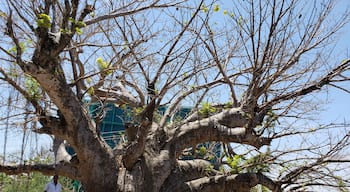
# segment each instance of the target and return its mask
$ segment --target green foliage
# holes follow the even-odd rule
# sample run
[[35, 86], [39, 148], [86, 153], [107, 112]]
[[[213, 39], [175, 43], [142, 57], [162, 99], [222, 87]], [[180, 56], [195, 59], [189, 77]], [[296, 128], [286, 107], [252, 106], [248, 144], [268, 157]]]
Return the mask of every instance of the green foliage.
[[87, 92], [89, 95], [93, 95], [94, 93], [94, 87], [89, 87], [87, 91]]
[[107, 68], [108, 67], [108, 63], [104, 61], [101, 57], [100, 57], [96, 59], [96, 61], [100, 70], [103, 70]]
[[27, 173], [29, 174], [24, 174], [12, 176], [4, 175], [6, 174], [1, 174], [1, 181], [3, 181], [2, 191], [5, 192], [16, 192], [20, 191], [33, 192], [42, 191], [44, 187], [49, 180], [49, 177], [41, 175], [40, 173]]
[[202, 116], [207, 116], [216, 112], [218, 110], [209, 103], [207, 102], [204, 103], [202, 103], [202, 106], [200, 110], [199, 109], [199, 114]]
[[134, 111], [135, 115], [139, 115], [144, 111], [144, 107], [137, 107], [133, 109], [135, 110]]
[[[20, 41], [19, 46], [23, 53], [24, 50], [25, 52], [26, 44], [25, 42], [21, 42]], [[8, 50], [8, 51], [12, 53], [17, 53], [17, 47], [15, 46], [11, 48]]]
[[205, 13], [209, 11], [209, 9], [206, 5], [202, 5], [201, 10]]
[[[3, 173], [0, 173], [0, 186], [1, 192], [34, 192], [43, 191], [44, 188], [47, 183], [51, 180], [51, 176], [45, 176], [40, 173], [34, 172], [30, 173], [27, 173], [19, 175], [16, 175], [10, 176]], [[81, 187], [78, 182], [65, 177], [60, 177], [59, 180], [62, 186], [62, 192], [69, 192], [78, 191], [77, 188]]]
[[75, 27], [75, 30], [78, 35], [81, 35], [83, 32], [81, 28], [77, 27]]
[[230, 168], [231, 168], [231, 172], [233, 173], [237, 173], [241, 172], [242, 168], [241, 167], [243, 159], [244, 158], [240, 155], [234, 155], [232, 158], [228, 157], [227, 158], [227, 162]]
[[243, 21], [243, 17], [241, 15], [237, 21], [237, 24], [241, 27], [242, 27]]
[[96, 60], [96, 64], [97, 63], [99, 68], [103, 75], [110, 75], [113, 71], [114, 70], [110, 69], [110, 65], [100, 57], [99, 56]]
[[0, 11], [0, 17], [7, 18], [7, 14], [4, 12]]
[[25, 84], [24, 82], [25, 88], [26, 90], [29, 95], [29, 98], [27, 99], [36, 100], [36, 101], [39, 100], [42, 96], [42, 92], [40, 88], [40, 84], [32, 77], [28, 75], [26, 75], [25, 78]]
[[13, 77], [14, 78], [18, 78], [20, 76], [16, 68], [14, 67], [12, 67], [8, 70], [10, 71], [6, 74], [9, 76]]
[[82, 28], [86, 27], [86, 23], [82, 21], [76, 21], [75, 23], [76, 27], [81, 28]]
[[[29, 173], [25, 173], [18, 175], [7, 175], [3, 173], [0, 173], [0, 191], [3, 192], [34, 192], [43, 191], [44, 188], [47, 183], [51, 180], [51, 176], [45, 176], [40, 173], [35, 172], [31, 172]], [[59, 182], [61, 183], [63, 190], [63, 192], [68, 192], [73, 191], [73, 187], [72, 182], [73, 182], [70, 178], [60, 177]], [[28, 160], [27, 163], [31, 164], [40, 163], [48, 163], [52, 162], [52, 159], [48, 157], [43, 157], [37, 156], [33, 158]]]
[[[218, 12], [220, 9], [220, 5], [218, 4], [214, 4], [213, 7], [213, 12]], [[201, 10], [205, 13], [206, 13], [210, 10], [209, 9], [206, 5], [202, 5]]]
[[198, 154], [201, 156], [204, 156], [207, 152], [207, 148], [204, 146], [200, 146], [198, 150]]
[[214, 170], [214, 166], [212, 165], [210, 165], [206, 167], [205, 170], [206, 172], [210, 172]]
[[67, 29], [60, 29], [60, 32], [63, 34], [70, 34], [73, 32], [71, 30]]
[[270, 152], [268, 151], [265, 153], [261, 153], [246, 160], [244, 163], [247, 166], [246, 171], [249, 172], [254, 173], [258, 173], [269, 172], [270, 171], [270, 167], [269, 166], [266, 162], [266, 161], [270, 156]]
[[222, 164], [219, 168], [219, 170], [221, 173], [225, 173], [225, 171], [226, 171], [224, 166]]
[[249, 158], [246, 158], [242, 155], [235, 155], [232, 157], [226, 157], [227, 161], [227, 165], [231, 168], [230, 172], [235, 174], [243, 172], [252, 173], [260, 173], [269, 172], [270, 168], [267, 162], [271, 155], [269, 150], [267, 150], [267, 152], [259, 154]]
[[86, 82], [89, 84], [93, 83], [92, 82], [92, 79], [90, 78], [86, 78]]
[[233, 102], [226, 102], [224, 105], [224, 109], [228, 109], [232, 107], [233, 107]]
[[51, 27], [51, 19], [49, 15], [42, 13], [38, 15], [37, 24], [38, 27], [49, 28]]
[[69, 17], [68, 20], [69, 22], [74, 23], [75, 21], [75, 19], [71, 17]]
[[218, 12], [220, 10], [220, 6], [217, 4], [215, 4], [213, 8], [214, 13], [215, 12]]
[[341, 178], [343, 177], [335, 177], [335, 178], [337, 181], [337, 183], [339, 191], [344, 192], [349, 192], [349, 191], [346, 186], [346, 184], [345, 184], [343, 179]]
[[341, 64], [346, 64], [344, 63], [350, 62], [350, 59], [345, 59], [341, 61]]
[[119, 107], [123, 110], [123, 111], [125, 119], [124, 120], [129, 123], [135, 124], [139, 123], [140, 119], [140, 117], [144, 111], [145, 107], [145, 106], [140, 107], [136, 107], [130, 108], [132, 107], [127, 106], [127, 104], [124, 104]]
[[[79, 35], [81, 35], [83, 32], [82, 28], [86, 27], [86, 23], [82, 21], [77, 21], [73, 18], [71, 17], [67, 20], [74, 25], [74, 31]], [[65, 29], [61, 29], [61, 32], [67, 34], [71, 34], [72, 32], [72, 31]]]
[[[19, 43], [19, 47], [23, 54], [24, 51], [25, 52], [27, 47], [31, 44], [32, 44], [34, 43], [30, 40], [25, 40], [27, 41], [21, 42]], [[15, 54], [17, 53], [17, 47], [16, 45], [14, 46], [9, 49], [8, 48], [8, 52]]]

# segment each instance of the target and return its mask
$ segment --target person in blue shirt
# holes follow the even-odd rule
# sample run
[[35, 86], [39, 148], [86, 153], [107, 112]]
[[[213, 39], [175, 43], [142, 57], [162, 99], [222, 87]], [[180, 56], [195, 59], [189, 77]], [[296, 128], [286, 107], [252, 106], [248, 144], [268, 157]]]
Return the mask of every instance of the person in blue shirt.
[[58, 175], [54, 175], [52, 181], [50, 181], [50, 182], [46, 184], [44, 191], [45, 192], [61, 192], [62, 188], [61, 184], [58, 181]]

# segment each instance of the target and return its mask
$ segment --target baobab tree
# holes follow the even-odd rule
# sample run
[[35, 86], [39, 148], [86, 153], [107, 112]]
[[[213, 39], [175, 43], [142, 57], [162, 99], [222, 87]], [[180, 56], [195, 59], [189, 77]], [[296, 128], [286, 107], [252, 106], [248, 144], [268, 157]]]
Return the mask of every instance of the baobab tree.
[[[56, 161], [52, 164], [20, 164], [15, 166], [1, 165], [0, 171], [9, 174], [37, 171], [46, 174], [57, 174], [81, 181], [86, 191], [247, 191], [259, 185], [272, 191], [300, 191], [312, 187], [331, 187], [343, 190], [350, 186], [348, 175], [341, 172], [349, 168], [349, 130], [345, 124], [314, 125], [310, 115], [315, 116], [319, 106], [314, 101], [316, 94], [323, 94], [327, 87], [333, 87], [349, 93], [344, 83], [349, 80], [350, 60], [332, 51], [342, 29], [350, 19], [348, 13], [334, 14], [334, 1], [234, 1], [230, 2], [208, 1], [193, 2], [184, 0], [172, 1], [151, 0], [93, 1], [66, 0], [62, 1], [34, 0], [25, 1], [7, 0], [1, 7], [1, 29], [5, 32], [0, 44], [1, 56], [0, 78], [4, 86], [9, 85], [21, 95], [21, 100], [14, 103], [25, 119], [39, 125], [31, 131], [41, 134], [49, 134], [55, 137]], [[112, 149], [100, 136], [99, 125], [105, 114], [103, 106], [110, 103], [129, 111], [131, 115], [125, 122], [126, 140]], [[206, 159], [185, 160], [180, 158], [186, 149], [195, 150], [197, 145], [206, 142], [220, 142], [224, 152], [216, 166]], [[191, 106], [193, 110], [181, 119], [172, 118], [184, 106]], [[57, 156], [64, 153], [63, 141], [75, 150], [76, 155], [62, 157]], [[98, 103], [102, 109], [97, 115], [92, 116], [87, 107], [92, 103]], [[165, 106], [166, 110], [160, 116], [158, 109]], [[28, 102], [26, 110], [19, 107]], [[3, 85], [2, 95], [8, 92]]]

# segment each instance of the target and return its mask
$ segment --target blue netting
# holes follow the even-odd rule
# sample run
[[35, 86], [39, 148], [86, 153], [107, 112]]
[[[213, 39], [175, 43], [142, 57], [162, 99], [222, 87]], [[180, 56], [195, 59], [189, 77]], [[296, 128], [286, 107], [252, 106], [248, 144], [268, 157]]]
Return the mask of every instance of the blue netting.
[[120, 137], [119, 137], [125, 129], [124, 123], [127, 115], [126, 114], [122, 109], [117, 107], [113, 104], [109, 103], [105, 104], [107, 105], [93, 104], [89, 106], [90, 113], [93, 118], [103, 113], [104, 117], [103, 121], [101, 122], [100, 127], [101, 136], [106, 142], [108, 144], [112, 147], [115, 147], [118, 143], [120, 139]]

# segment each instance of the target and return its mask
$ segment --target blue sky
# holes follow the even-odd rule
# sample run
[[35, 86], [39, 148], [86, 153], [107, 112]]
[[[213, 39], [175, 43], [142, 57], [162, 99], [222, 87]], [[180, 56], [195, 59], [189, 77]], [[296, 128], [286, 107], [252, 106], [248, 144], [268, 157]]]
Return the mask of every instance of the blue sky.
[[[326, 111], [322, 112], [321, 115], [323, 121], [335, 121], [333, 120], [341, 121], [346, 120], [350, 121], [350, 94], [335, 88], [330, 88], [329, 93], [324, 96], [330, 103], [324, 107]], [[335, 50], [335, 55], [339, 62], [344, 59], [350, 58], [350, 24], [348, 23], [341, 31], [340, 35], [340, 39], [337, 43], [337, 46]], [[340, 0], [337, 2], [335, 14], [342, 14], [345, 10], [350, 8], [350, 1], [346, 0]], [[342, 84], [340, 84], [350, 91], [350, 81]]]

